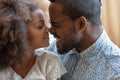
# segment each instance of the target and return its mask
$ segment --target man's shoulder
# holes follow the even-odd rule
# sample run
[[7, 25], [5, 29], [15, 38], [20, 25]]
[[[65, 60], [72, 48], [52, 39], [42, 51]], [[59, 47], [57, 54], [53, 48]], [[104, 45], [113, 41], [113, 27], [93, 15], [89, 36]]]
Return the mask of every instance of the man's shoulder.
[[115, 72], [120, 74], [120, 49], [118, 47], [114, 46], [110, 47], [106, 47], [101, 53], [104, 57], [105, 58], [105, 62], [110, 65], [108, 66], [112, 69], [114, 70], [112, 71], [116, 71]]

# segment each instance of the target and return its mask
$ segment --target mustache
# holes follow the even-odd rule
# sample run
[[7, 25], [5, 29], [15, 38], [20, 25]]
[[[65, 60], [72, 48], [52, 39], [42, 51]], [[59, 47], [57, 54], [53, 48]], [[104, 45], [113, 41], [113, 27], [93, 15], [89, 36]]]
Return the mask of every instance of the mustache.
[[60, 36], [59, 36], [54, 32], [50, 34], [54, 34], [52, 35], [56, 38], [60, 38]]

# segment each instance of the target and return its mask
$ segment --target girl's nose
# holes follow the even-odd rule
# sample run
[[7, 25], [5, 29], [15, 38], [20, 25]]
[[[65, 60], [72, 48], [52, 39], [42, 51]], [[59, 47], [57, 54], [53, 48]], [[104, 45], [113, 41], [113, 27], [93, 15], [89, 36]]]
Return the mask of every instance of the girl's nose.
[[50, 30], [46, 25], [45, 30], [46, 28], [46, 32], [49, 32]]

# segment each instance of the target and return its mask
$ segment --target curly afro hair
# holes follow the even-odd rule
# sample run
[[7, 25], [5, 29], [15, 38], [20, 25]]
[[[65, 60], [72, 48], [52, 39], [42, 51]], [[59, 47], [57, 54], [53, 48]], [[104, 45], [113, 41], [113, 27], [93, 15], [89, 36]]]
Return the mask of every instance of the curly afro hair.
[[27, 55], [29, 55], [30, 51], [30, 47], [27, 39], [27, 29], [26, 22], [31, 19], [31, 11], [36, 9], [39, 7], [25, 0], [0, 0], [0, 69], [2, 69], [10, 66], [14, 64], [16, 65], [20, 65], [21, 63], [22, 58]]

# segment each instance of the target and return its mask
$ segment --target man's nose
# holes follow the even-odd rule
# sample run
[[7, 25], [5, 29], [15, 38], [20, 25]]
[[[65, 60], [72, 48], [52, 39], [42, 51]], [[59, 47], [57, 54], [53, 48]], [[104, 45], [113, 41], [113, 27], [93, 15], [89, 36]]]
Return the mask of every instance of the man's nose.
[[54, 28], [51, 27], [50, 29], [50, 33], [53, 34], [54, 37], [56, 38], [60, 38]]
[[54, 28], [51, 27], [50, 29], [50, 33], [52, 34], [56, 33], [55, 32]]

